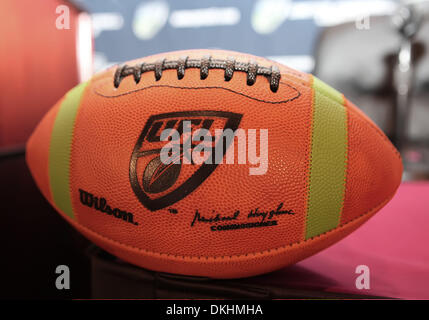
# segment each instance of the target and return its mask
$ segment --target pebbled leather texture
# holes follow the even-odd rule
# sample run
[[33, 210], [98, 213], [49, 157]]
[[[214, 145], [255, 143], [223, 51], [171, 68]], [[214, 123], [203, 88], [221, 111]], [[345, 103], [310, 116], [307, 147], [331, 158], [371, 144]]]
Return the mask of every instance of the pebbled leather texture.
[[[344, 202], [338, 227], [306, 240], [305, 236], [309, 180], [309, 168], [311, 141], [313, 92], [310, 76], [265, 59], [239, 53], [213, 50], [190, 50], [157, 55], [126, 63], [154, 62], [164, 58], [177, 59], [184, 55], [194, 58], [201, 58], [208, 54], [221, 60], [233, 55], [236, 60], [246, 62], [251, 59], [266, 67], [276, 64], [282, 73], [278, 92], [271, 92], [268, 78], [259, 75], [252, 86], [247, 85], [247, 73], [235, 71], [231, 80], [226, 83], [223, 70], [210, 69], [206, 79], [200, 80], [200, 70], [196, 68], [186, 69], [182, 79], [178, 79], [176, 70], [165, 70], [157, 82], [152, 71], [143, 73], [138, 85], [132, 76], [125, 77], [116, 89], [113, 83], [115, 67], [94, 76], [83, 94], [75, 121], [71, 151], [69, 184], [75, 220], [62, 215], [86, 236], [104, 249], [128, 262], [157, 271], [218, 278], [233, 278], [249, 276], [271, 271], [296, 262], [319, 251], [347, 235], [380, 209], [393, 195], [400, 182], [402, 167], [399, 155], [381, 131], [351, 103], [346, 102], [348, 137], [347, 169]], [[269, 165], [266, 175], [249, 175], [249, 165], [233, 164], [221, 164], [194, 190], [181, 200], [165, 208], [151, 211], [144, 207], [130, 185], [130, 163], [133, 150], [149, 117], [163, 113], [203, 110], [242, 114], [239, 129], [269, 129], [268, 155]], [[279, 225], [213, 232], [208, 223], [192, 223], [196, 212], [208, 217], [218, 214], [230, 216], [239, 209], [240, 215], [234, 223], [248, 223], [247, 214], [253, 210], [268, 211], [275, 210], [280, 203], [295, 214], [287, 214], [276, 217]], [[49, 139], [48, 134], [54, 120], [51, 112], [42, 121], [27, 145], [29, 166], [42, 191], [57, 209], [50, 196], [47, 180], [48, 159], [44, 154]], [[108, 205], [133, 214], [133, 224], [82, 204], [80, 190], [84, 190], [106, 201]], [[137, 165], [138, 176], [143, 175], [143, 167]]]

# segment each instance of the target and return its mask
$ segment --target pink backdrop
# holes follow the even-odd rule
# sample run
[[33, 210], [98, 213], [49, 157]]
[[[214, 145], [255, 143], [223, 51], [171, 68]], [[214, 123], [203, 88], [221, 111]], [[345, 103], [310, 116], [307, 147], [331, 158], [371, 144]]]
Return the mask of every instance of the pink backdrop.
[[[429, 183], [403, 183], [392, 200], [378, 213], [364, 225], [346, 238], [333, 246], [295, 265], [264, 277], [264, 282], [271, 281], [276, 283], [283, 282], [285, 286], [313, 290], [320, 290], [332, 292], [339, 292], [408, 299], [429, 299]], [[356, 278], [360, 275], [355, 273], [357, 265], [365, 265], [369, 267], [370, 273], [370, 289], [357, 289], [355, 284]]]

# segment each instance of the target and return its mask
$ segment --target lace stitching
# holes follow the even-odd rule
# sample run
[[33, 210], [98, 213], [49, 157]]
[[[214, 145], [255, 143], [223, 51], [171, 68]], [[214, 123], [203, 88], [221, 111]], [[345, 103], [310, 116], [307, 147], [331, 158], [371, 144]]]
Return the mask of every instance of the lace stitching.
[[252, 60], [247, 63], [241, 62], [237, 62], [234, 57], [229, 57], [225, 60], [219, 59], [212, 59], [211, 56], [205, 56], [200, 59], [190, 59], [186, 56], [182, 56], [177, 60], [171, 60], [161, 59], [153, 63], [141, 63], [134, 66], [122, 65], [117, 68], [114, 77], [114, 87], [118, 88], [123, 78], [132, 75], [136, 84], [140, 82], [141, 77], [143, 73], [153, 71], [156, 82], [161, 79], [163, 71], [173, 69], [177, 70], [177, 77], [180, 81], [185, 75], [186, 69], [192, 68], [196, 68], [200, 69], [200, 79], [203, 80], [209, 76], [210, 69], [224, 69], [224, 81], [230, 81], [236, 71], [247, 73], [247, 85], [252, 86], [256, 81], [257, 76], [265, 76], [269, 81], [271, 92], [277, 92], [280, 82], [281, 77], [279, 68], [274, 64], [270, 68], [259, 66], [256, 61]]

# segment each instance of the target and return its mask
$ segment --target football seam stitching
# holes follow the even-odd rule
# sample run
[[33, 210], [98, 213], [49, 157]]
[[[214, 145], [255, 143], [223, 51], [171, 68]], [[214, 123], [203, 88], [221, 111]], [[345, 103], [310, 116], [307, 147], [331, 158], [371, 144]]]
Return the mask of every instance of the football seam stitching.
[[343, 215], [345, 206], [347, 185], [349, 175], [350, 165], [349, 161], [350, 149], [349, 151], [350, 143], [349, 130], [350, 112], [349, 108], [347, 106], [347, 100], [343, 93], [342, 95], [343, 101], [343, 106], [345, 110], [345, 115], [346, 119], [345, 123], [346, 143], [345, 154], [346, 152], [345, 161], [345, 173], [343, 185], [342, 199], [340, 215], [339, 216], [338, 224], [341, 225], [341, 221], [343, 220]]
[[[268, 101], [260, 99], [255, 98], [233, 90], [228, 88], [218, 87], [199, 87], [195, 88], [191, 87], [179, 87], [167, 85], [154, 85], [130, 91], [119, 95], [113, 96], [108, 96], [100, 93], [96, 91], [101, 85], [97, 86], [93, 88], [93, 92], [100, 96], [107, 98], [114, 98], [130, 94], [150, 88], [155, 87], [162, 87], [182, 89], [188, 89], [192, 90], [201, 89], [223, 89], [228, 91], [245, 97], [256, 101], [261, 102], [272, 104], [279, 104], [283, 103], [290, 102], [297, 99], [301, 96], [301, 92], [296, 88], [288, 83], [281, 82], [279, 83], [289, 87], [296, 91], [298, 95], [292, 98], [282, 101]], [[392, 145], [389, 139], [376, 127], [372, 123], [367, 121], [368, 125], [386, 142], [387, 142], [390, 148], [399, 159], [401, 159], [401, 155]], [[338, 102], [331, 97], [320, 91], [317, 91], [321, 94], [329, 99], [334, 102]], [[305, 86], [311, 90], [311, 84], [302, 84]], [[346, 104], [346, 109], [352, 111], [351, 108]], [[103, 80], [107, 80], [105, 77]], [[353, 111], [356, 115], [356, 111]], [[348, 100], [345, 98], [346, 102]], [[100, 78], [99, 82], [101, 82]]]
[[[277, 101], [270, 101], [259, 99], [231, 89], [218, 86], [193, 87], [174, 86], [168, 85], [152, 85], [145, 87], [125, 92], [117, 95], [111, 96], [103, 94], [97, 91], [101, 85], [94, 87], [93, 90], [94, 93], [105, 98], [115, 98], [131, 94], [137, 92], [152, 88], [163, 88], [161, 87], [169, 88], [194, 90], [207, 89], [220, 89], [228, 91], [232, 93], [237, 94], [256, 101], [265, 103], [274, 104], [280, 104], [289, 102], [293, 101], [297, 99], [301, 96], [301, 92], [296, 88], [288, 83], [280, 82], [283, 85], [285, 85], [296, 91], [297, 94], [291, 98], [285, 100]], [[101, 80], [98, 81], [101, 82]]]
[[[310, 132], [310, 140], [308, 145], [309, 153], [306, 176], [307, 174], [306, 187], [306, 194], [305, 201], [306, 199], [305, 208], [305, 220], [303, 236], [304, 237], [304, 241], [312, 238], [307, 238], [307, 234], [309, 222], [309, 213], [308, 215], [309, 208], [310, 192], [312, 160], [313, 160], [313, 152], [314, 130], [314, 124], [315, 102], [315, 93], [316, 89], [312, 85], [308, 87], [311, 89], [310, 118], [311, 123]], [[315, 80], [312, 76], [312, 82]]]
[[[394, 193], [364, 213], [343, 224], [340, 223], [337, 227], [324, 232], [315, 236], [299, 241], [278, 247], [261, 251], [237, 255], [219, 256], [195, 256], [177, 255], [152, 251], [127, 244], [121, 242], [105, 236], [83, 225], [76, 220], [70, 219], [72, 222], [102, 238], [106, 239], [122, 246], [150, 254], [184, 259], [215, 259], [213, 260], [223, 259], [221, 260], [236, 258], [251, 256], [268, 253], [290, 247], [295, 246], [320, 237], [332, 232], [353, 222], [372, 212], [377, 208], [388, 202]], [[199, 87], [195, 88], [189, 87], [178, 87], [166, 85], [155, 85], [135, 90], [116, 96], [107, 96], [97, 92], [98, 87], [96, 87], [92, 90], [98, 95], [108, 98], [113, 98], [133, 93], [139, 91], [154, 87], [165, 87], [181, 89], [188, 89], [192, 90], [199, 89], [223, 89], [242, 96], [261, 102], [273, 104], [279, 104], [292, 101], [300, 97], [301, 95], [300, 91], [294, 87], [284, 82], [279, 82], [297, 91], [298, 95], [290, 99], [279, 102], [272, 102], [254, 98], [228, 88], [218, 87]], [[370, 122], [367, 121], [370, 127], [386, 142], [387, 142], [390, 148], [399, 159], [401, 159], [399, 152], [395, 149], [386, 136], [376, 127]], [[346, 104], [346, 109], [356, 114], [358, 113]], [[322, 92], [318, 91], [319, 93], [333, 101], [339, 103]], [[310, 85], [305, 85], [310, 89]], [[68, 218], [63, 214], [64, 217]]]
[[203, 259], [207, 260], [211, 259], [216, 260], [230, 260], [239, 258], [243, 257], [254, 256], [281, 250], [290, 247], [296, 246], [303, 243], [316, 239], [333, 232], [339, 228], [345, 227], [347, 225], [369, 214], [374, 212], [378, 208], [380, 208], [384, 205], [393, 197], [394, 193], [374, 207], [362, 214], [345, 223], [341, 224], [335, 228], [327, 231], [318, 235], [292, 243], [275, 248], [260, 251], [256, 252], [252, 252], [244, 254], [233, 255], [215, 256], [198, 256], [178, 255], [167, 253], [163, 253], [152, 251], [127, 244], [121, 242], [105, 236], [85, 226], [74, 220], [72, 220], [63, 214], [66, 219], [70, 219], [72, 222], [77, 224], [81, 227], [98, 236], [102, 238], [129, 249], [137, 250], [148, 254], [176, 258], [184, 260], [189, 259], [197, 259], [201, 260]]

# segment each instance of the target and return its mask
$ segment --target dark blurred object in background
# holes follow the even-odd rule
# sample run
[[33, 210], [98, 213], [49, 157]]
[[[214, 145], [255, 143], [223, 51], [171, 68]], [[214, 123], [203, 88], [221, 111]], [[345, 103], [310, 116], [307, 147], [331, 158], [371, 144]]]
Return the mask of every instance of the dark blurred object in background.
[[[315, 74], [341, 92], [362, 109], [391, 139], [401, 152], [405, 166], [405, 179], [421, 179], [429, 177], [429, 63], [428, 55], [429, 41], [429, 1], [422, 1], [421, 3], [405, 6], [393, 15], [367, 17], [367, 28], [359, 28], [357, 22], [350, 22], [325, 28], [321, 33], [315, 48]], [[409, 9], [408, 21], [404, 19], [398, 22], [398, 15]], [[422, 15], [411, 15], [412, 12], [427, 13], [426, 17]], [[406, 26], [413, 26], [412, 34]]]
[[[70, 89], [78, 83], [92, 75], [92, 35], [89, 15], [85, 13], [68, 1], [50, 0], [39, 1], [27, 0], [1, 0], [0, 5], [0, 71], [1, 75], [0, 84], [2, 91], [0, 98], [0, 150], [4, 151], [22, 147], [41, 118], [54, 103]], [[69, 29], [61, 29], [61, 16], [62, 5], [67, 5], [69, 16]]]
[[[79, 0], [73, 1], [47, 0], [0, 0], [0, 66], [2, 91], [0, 95], [0, 211], [3, 216], [0, 240], [3, 245], [3, 259], [0, 267], [2, 290], [0, 298], [116, 298], [221, 297], [237, 298], [251, 295], [261, 297], [340, 297], [320, 293], [323, 288], [303, 287], [299, 279], [329, 287], [336, 283], [299, 266], [293, 266], [284, 271], [248, 280], [208, 281], [201, 279], [188, 279], [143, 270], [120, 262], [98, 249], [91, 250], [89, 259], [84, 252], [89, 242], [57, 214], [40, 193], [29, 173], [23, 154], [24, 143], [41, 117], [71, 88], [92, 75], [92, 57], [94, 52], [94, 70], [98, 71], [116, 63], [166, 51], [197, 48], [216, 48], [234, 50], [267, 57], [304, 72], [316, 71], [316, 75], [340, 91], [361, 108], [384, 130], [393, 138], [395, 127], [395, 68], [404, 37], [410, 30], [393, 25], [391, 20], [399, 1], [381, 0], [334, 0], [330, 1], [286, 0], [206, 0], [202, 2], [191, 0]], [[408, 145], [402, 152], [407, 171], [414, 170], [413, 178], [428, 179], [429, 151], [429, 23], [422, 18], [421, 29], [413, 38], [411, 54], [414, 76], [414, 84], [408, 118]], [[425, 227], [425, 216], [420, 214], [428, 207], [424, 203], [410, 200], [416, 193], [413, 188], [402, 201], [402, 205], [394, 204], [399, 218], [407, 209], [422, 220], [405, 218], [409, 225], [402, 222], [394, 234], [381, 229], [384, 237], [376, 236], [379, 245], [402, 236], [402, 241], [391, 241], [412, 255], [415, 251], [408, 244], [418, 239], [406, 237]], [[348, 265], [328, 264], [342, 259], [351, 249], [342, 242], [343, 249], [337, 254], [338, 260], [316, 260], [317, 269], [330, 273], [355, 275]], [[411, 292], [420, 279], [416, 270], [425, 271], [420, 264], [397, 258], [396, 252], [390, 252], [401, 274], [411, 273], [416, 277], [410, 287]], [[55, 289], [55, 268], [63, 263], [71, 269], [71, 290]], [[58, 29], [56, 24], [64, 4], [70, 12], [70, 29]], [[358, 29], [359, 18], [369, 19], [369, 29], [365, 28], [365, 20]], [[300, 284], [291, 287], [289, 282], [279, 282], [282, 278]], [[427, 190], [416, 184], [422, 195]], [[415, 254], [420, 262], [426, 257]], [[261, 289], [261, 282], [270, 285]]]
[[[390, 16], [370, 17], [370, 30], [358, 30], [353, 22], [325, 28], [321, 35], [315, 51], [315, 74], [341, 92], [357, 105], [367, 114], [389, 135], [393, 135], [392, 110], [394, 97], [393, 70], [396, 62], [401, 40], [399, 35], [392, 23]], [[423, 139], [429, 137], [429, 128], [428, 124], [429, 116], [429, 60], [427, 56], [429, 44], [429, 22], [427, 21], [422, 27], [414, 42], [414, 55], [413, 60], [416, 65], [416, 95], [410, 120], [412, 124], [409, 133], [412, 139]]]

